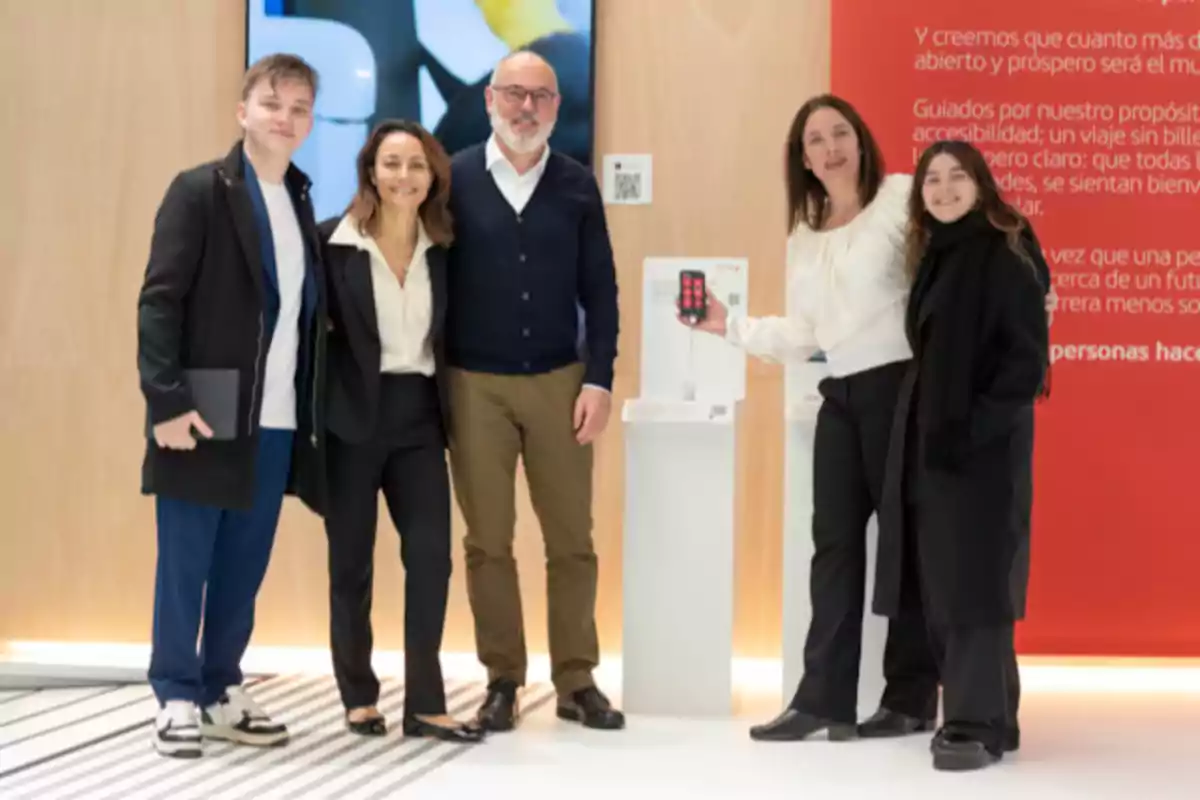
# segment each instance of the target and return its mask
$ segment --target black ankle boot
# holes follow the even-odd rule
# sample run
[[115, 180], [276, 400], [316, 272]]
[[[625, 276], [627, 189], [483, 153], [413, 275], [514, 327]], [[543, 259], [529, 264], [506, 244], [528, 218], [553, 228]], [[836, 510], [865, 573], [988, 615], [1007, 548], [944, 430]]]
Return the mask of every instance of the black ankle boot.
[[969, 771], [982, 769], [995, 763], [1000, 760], [1002, 753], [998, 748], [994, 750], [988, 747], [983, 741], [965, 733], [942, 730], [936, 734], [931, 744], [934, 770], [943, 771]]

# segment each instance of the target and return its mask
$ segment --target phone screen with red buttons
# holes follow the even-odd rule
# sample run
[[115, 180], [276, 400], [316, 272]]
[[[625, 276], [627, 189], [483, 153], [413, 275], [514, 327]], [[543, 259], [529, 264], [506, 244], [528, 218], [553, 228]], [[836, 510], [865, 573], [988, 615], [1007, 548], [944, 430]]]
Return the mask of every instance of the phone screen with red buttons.
[[707, 300], [706, 277], [704, 271], [688, 270], [682, 270], [679, 274], [679, 307], [681, 318], [693, 324], [701, 322], [706, 318], [707, 306]]

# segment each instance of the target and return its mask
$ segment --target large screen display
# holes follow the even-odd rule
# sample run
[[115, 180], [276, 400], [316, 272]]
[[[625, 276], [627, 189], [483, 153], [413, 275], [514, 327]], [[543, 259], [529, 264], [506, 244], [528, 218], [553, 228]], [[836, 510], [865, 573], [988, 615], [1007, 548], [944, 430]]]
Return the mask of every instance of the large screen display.
[[492, 133], [483, 97], [496, 61], [517, 48], [541, 54], [556, 70], [562, 102], [550, 146], [589, 166], [592, 159], [593, 125], [593, 0], [247, 0], [247, 64], [273, 52], [291, 52], [305, 59], [318, 71], [320, 83], [313, 132], [295, 157], [296, 164], [312, 178], [315, 210], [319, 220], [343, 212], [355, 190], [354, 158], [372, 126], [385, 118], [419, 119], [451, 153], [486, 139]]

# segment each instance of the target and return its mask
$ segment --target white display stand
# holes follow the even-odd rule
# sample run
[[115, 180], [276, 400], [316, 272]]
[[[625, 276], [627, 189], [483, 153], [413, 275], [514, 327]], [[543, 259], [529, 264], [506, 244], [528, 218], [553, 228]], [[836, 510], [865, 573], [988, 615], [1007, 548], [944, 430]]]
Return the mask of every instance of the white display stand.
[[706, 403], [633, 401], [625, 405], [626, 488], [623, 557], [623, 704], [630, 713], [682, 716], [718, 716], [732, 714], [732, 679], [734, 583], [735, 406]]
[[[804, 671], [804, 645], [812, 613], [809, 579], [813, 548], [812, 529], [813, 452], [816, 418], [822, 400], [816, 386], [828, 373], [823, 363], [811, 362], [787, 366], [785, 422], [786, 427], [782, 601], [782, 619], [783, 703], [789, 702]], [[888, 621], [870, 613], [870, 602], [873, 592], [878, 524], [873, 515], [867, 529], [868, 545], [864, 622], [858, 700], [859, 717], [869, 715], [877, 708], [883, 686], [882, 661]]]
[[745, 304], [746, 261], [734, 259], [647, 259], [644, 269], [641, 396], [627, 402], [623, 410], [625, 457], [625, 497], [623, 539], [623, 705], [629, 713], [691, 717], [726, 716], [733, 712], [732, 683], [737, 409], [744, 394], [745, 355], [716, 337], [689, 330], [675, 319], [675, 296], [679, 269], [704, 269], [714, 294], [733, 306]]

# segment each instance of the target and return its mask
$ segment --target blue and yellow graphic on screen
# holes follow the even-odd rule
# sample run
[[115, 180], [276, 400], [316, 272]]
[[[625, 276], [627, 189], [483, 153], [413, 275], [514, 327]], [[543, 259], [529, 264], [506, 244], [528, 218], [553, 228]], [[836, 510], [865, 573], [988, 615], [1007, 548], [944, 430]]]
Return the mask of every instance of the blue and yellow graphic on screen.
[[558, 74], [562, 103], [551, 147], [589, 165], [592, 159], [592, 21], [594, 0], [248, 0], [248, 63], [272, 52], [292, 52], [306, 59], [319, 73], [321, 84], [316, 106], [314, 130], [295, 160], [314, 180], [313, 197], [319, 219], [342, 213], [355, 188], [354, 158], [372, 125], [385, 118], [417, 119], [434, 133], [451, 153], [484, 140], [492, 133], [483, 98], [495, 62], [514, 49], [528, 49], [546, 58]]

